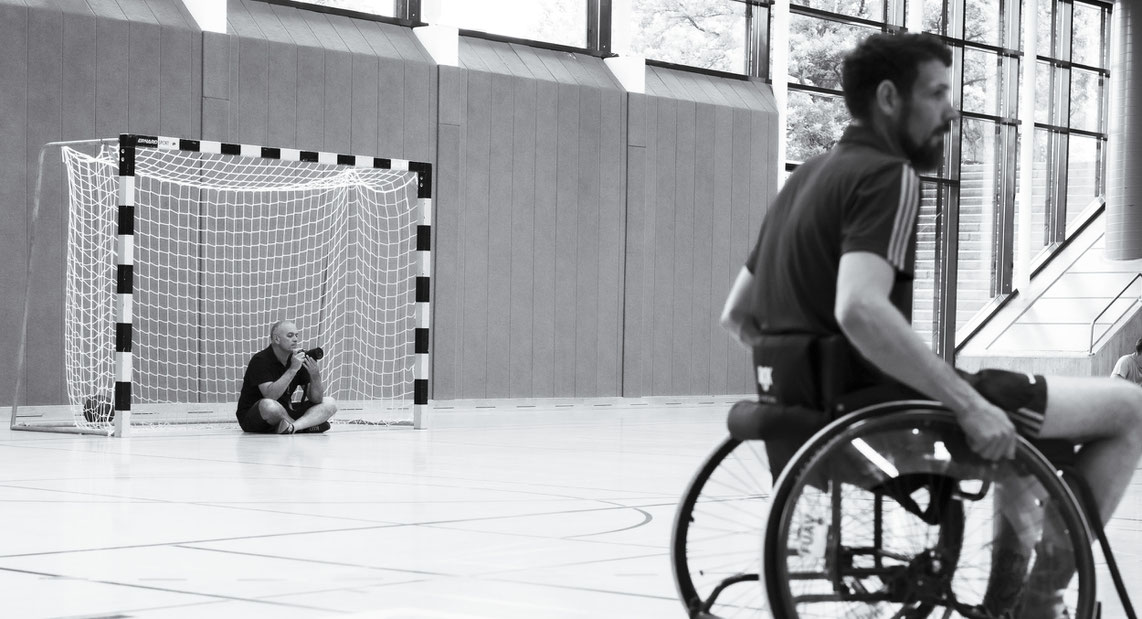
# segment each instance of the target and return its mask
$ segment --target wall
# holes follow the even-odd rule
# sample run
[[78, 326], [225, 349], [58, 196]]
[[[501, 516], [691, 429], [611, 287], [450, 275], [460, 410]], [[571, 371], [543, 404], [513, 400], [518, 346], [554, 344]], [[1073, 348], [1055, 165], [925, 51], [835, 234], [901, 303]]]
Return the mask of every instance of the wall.
[[468, 398], [617, 396], [622, 394], [621, 339], [625, 94], [597, 58], [477, 39], [461, 38], [461, 67], [440, 69], [440, 190], [437, 220], [438, 229], [434, 364], [435, 398]]
[[63, 389], [63, 259], [65, 246], [64, 183], [57, 159], [46, 168], [41, 218], [36, 227], [34, 247], [30, 242], [30, 219], [40, 147], [50, 141], [113, 137], [122, 132], [197, 136], [201, 131], [202, 40], [195, 24], [178, 0], [135, 0], [88, 2], [55, 2], [0, 0], [0, 108], [4, 111], [0, 129], [0, 203], [5, 241], [0, 247], [0, 288], [0, 345], [10, 353], [3, 356], [3, 374], [11, 379], [0, 385], [0, 401], [11, 401], [15, 385], [29, 250], [37, 276], [28, 290], [33, 315], [29, 323], [25, 371], [26, 403], [59, 403]]
[[[6, 244], [0, 250], [4, 291], [23, 291], [30, 241], [28, 225], [38, 149], [45, 141], [114, 136], [122, 132], [160, 134], [430, 161], [436, 164], [433, 395], [434, 399], [743, 393], [752, 390], [746, 358], [716, 326], [716, 315], [776, 187], [776, 115], [768, 85], [648, 67], [648, 94], [627, 96], [598, 58], [462, 37], [460, 67], [436, 67], [408, 29], [247, 0], [230, 0], [228, 34], [201, 33], [179, 0], [94, 0], [66, 3], [0, 0], [1, 150], [11, 164], [0, 167]], [[26, 374], [33, 379], [23, 403], [62, 403], [63, 182], [56, 164], [49, 175], [35, 249]], [[18, 292], [0, 299], [0, 336], [9, 351], [18, 348], [23, 302]], [[13, 385], [0, 385], [0, 400], [11, 401]], [[5, 362], [10, 375], [19, 363], [13, 354]]]
[[724, 79], [648, 66], [646, 95], [631, 95], [628, 143], [628, 220], [626, 249], [627, 271], [624, 339], [624, 394], [630, 396], [690, 394], [753, 393], [755, 389], [747, 353], [731, 341], [717, 324], [723, 301], [751, 249], [765, 212], [777, 189], [777, 113], [768, 89], [755, 82]]

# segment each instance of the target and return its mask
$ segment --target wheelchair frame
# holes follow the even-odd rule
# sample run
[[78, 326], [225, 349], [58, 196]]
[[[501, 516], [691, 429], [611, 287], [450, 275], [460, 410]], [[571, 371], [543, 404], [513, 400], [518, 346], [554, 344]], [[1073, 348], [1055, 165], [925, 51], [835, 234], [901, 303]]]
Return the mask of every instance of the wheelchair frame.
[[[917, 556], [903, 573], [900, 566], [886, 568], [879, 559], [883, 532], [882, 521], [884, 502], [894, 498], [875, 492], [873, 547], [844, 548], [839, 535], [829, 535], [830, 573], [786, 574], [779, 567], [777, 554], [771, 550], [787, 540], [789, 529], [781, 530], [782, 523], [788, 523], [785, 512], [791, 493], [806, 483], [802, 477], [810, 459], [826, 454], [832, 443], [870, 421], [883, 425], [900, 418], [935, 420], [954, 429], [952, 414], [938, 402], [919, 400], [899, 400], [866, 407], [831, 422], [798, 448], [773, 486], [766, 525], [755, 532], [765, 534], [765, 553], [759, 553], [763, 567], [753, 574], [756, 565], [746, 565], [741, 571], [722, 578], [708, 593], [699, 593], [688, 564], [689, 537], [695, 505], [705, 485], [727, 458], [738, 449], [760, 438], [732, 436], [723, 441], [701, 465], [688, 487], [676, 514], [671, 551], [677, 590], [690, 617], [698, 619], [722, 619], [716, 610], [720, 596], [730, 588], [751, 587], [763, 596], [778, 619], [787, 619], [792, 602], [787, 598], [788, 588], [780, 579], [796, 576], [835, 579], [835, 586], [842, 577], [909, 575], [909, 590], [927, 586], [928, 602], [943, 600], [951, 609], [956, 600], [938, 594], [939, 578], [924, 572], [947, 561], [944, 522], [941, 526], [938, 547], [946, 550], [943, 556], [931, 548], [926, 557]], [[1065, 443], [1062, 449], [1049, 449], [1050, 459], [1039, 449], [1039, 445], [1058, 448], [1061, 441], [1033, 443], [1021, 438], [1017, 457], [1034, 470], [1051, 498], [1074, 520], [1076, 567], [1080, 573], [1080, 602], [1077, 619], [1099, 618], [1102, 609], [1095, 600], [1095, 581], [1091, 543], [1096, 535], [1101, 544], [1114, 583], [1129, 619], [1137, 619], [1102, 527], [1089, 526], [1096, 511], [1090, 489], [1065, 456], [1073, 460], [1073, 445]], [[958, 537], [952, 523], [947, 533], [953, 545], [962, 544], [963, 513], [960, 506]], [[832, 484], [833, 522], [839, 522], [839, 484]], [[974, 613], [969, 607], [960, 604], [959, 615], [979, 619], [992, 619], [988, 613]], [[862, 597], [858, 594], [845, 597], [845, 602], [887, 601], [883, 595]], [[906, 617], [926, 617], [935, 606], [920, 604]], [[857, 556], [873, 557], [872, 567], [853, 568]], [[1065, 474], [1078, 497], [1059, 479], [1058, 472]], [[765, 583], [764, 590], [752, 584], [760, 580]], [[980, 489], [980, 498], [988, 490]], [[955, 561], [959, 561], [957, 545]]]

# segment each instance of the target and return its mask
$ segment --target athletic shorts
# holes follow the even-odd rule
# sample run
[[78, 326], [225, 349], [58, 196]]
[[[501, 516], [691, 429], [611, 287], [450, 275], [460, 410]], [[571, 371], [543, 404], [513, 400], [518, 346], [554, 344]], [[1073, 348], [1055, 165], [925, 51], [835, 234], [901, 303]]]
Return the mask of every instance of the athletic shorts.
[[[257, 405], [256, 406], [236, 412], [237, 419], [241, 428], [245, 432], [254, 433], [277, 434], [277, 424], [270, 424], [263, 419], [257, 409]], [[292, 409], [287, 411], [290, 417], [295, 420], [301, 417], [312, 407], [317, 403], [306, 401], [292, 404]]]
[[[983, 369], [976, 373], [956, 372], [991, 403], [1007, 412], [1020, 435], [1030, 439], [1038, 439], [1045, 417], [1047, 402], [1047, 386], [1044, 376], [995, 369]], [[844, 411], [853, 411], [875, 403], [906, 399], [932, 399], [900, 384], [876, 386], [854, 392], [841, 398]]]
[[1007, 412], [1019, 433], [1024, 437], [1032, 439], [1038, 438], [1045, 419], [1047, 400], [1047, 386], [1044, 376], [993, 369], [983, 369], [976, 373], [961, 373], [965, 380], [991, 403]]

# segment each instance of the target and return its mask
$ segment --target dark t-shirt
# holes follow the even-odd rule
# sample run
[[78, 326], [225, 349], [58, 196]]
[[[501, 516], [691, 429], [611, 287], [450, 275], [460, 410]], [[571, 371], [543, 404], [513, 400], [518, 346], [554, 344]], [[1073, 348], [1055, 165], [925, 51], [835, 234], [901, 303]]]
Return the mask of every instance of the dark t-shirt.
[[[287, 372], [288, 366], [282, 364], [275, 354], [272, 345], [253, 355], [249, 362], [244, 375], [237, 411], [241, 412], [251, 407], [264, 397], [258, 385], [268, 382], [275, 382]], [[307, 392], [310, 381], [310, 377], [307, 370], [303, 366], [298, 371], [283, 394], [278, 400], [287, 410], [291, 410], [290, 404], [292, 395], [300, 385], [305, 391], [302, 396], [303, 400], [308, 396]]]
[[[755, 246], [746, 265], [754, 276], [749, 296], [752, 318], [761, 333], [807, 333], [825, 336], [842, 333], [834, 315], [837, 275], [842, 254], [863, 250], [881, 256], [893, 266], [897, 274], [890, 300], [910, 321], [914, 267], [914, 230], [919, 210], [919, 179], [905, 156], [889, 147], [870, 128], [850, 126], [834, 149], [801, 165], [789, 178], [765, 218]], [[866, 370], [877, 377], [881, 374], [866, 362]]]

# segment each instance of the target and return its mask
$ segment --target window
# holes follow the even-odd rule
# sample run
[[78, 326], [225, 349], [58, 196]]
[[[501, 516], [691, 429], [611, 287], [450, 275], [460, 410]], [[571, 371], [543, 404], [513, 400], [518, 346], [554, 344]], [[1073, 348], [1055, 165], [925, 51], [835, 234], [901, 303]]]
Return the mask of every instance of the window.
[[940, 320], [939, 302], [941, 295], [939, 283], [940, 273], [940, 222], [945, 210], [947, 187], [931, 182], [922, 182], [921, 187], [921, 203], [916, 230], [917, 250], [915, 261], [915, 280], [913, 296], [912, 327], [933, 350], [938, 350], [938, 339]]
[[648, 59], [705, 69], [744, 74], [746, 65], [746, 3], [729, 0], [632, 0], [632, 51]]
[[1104, 96], [1103, 79], [1099, 73], [1077, 69], [1071, 69], [1070, 102], [1070, 113], [1069, 124], [1071, 128], [1094, 132], [1099, 132], [1101, 128], [1101, 122], [1100, 113]]
[[1096, 197], [1102, 194], [1101, 179], [1101, 165], [1103, 149], [1101, 139], [1078, 135], [1072, 133], [1068, 140], [1066, 212], [1066, 233], [1071, 235], [1079, 222], [1078, 217]]
[[397, 13], [396, 3], [392, 1], [376, 0], [294, 0], [301, 3], [330, 8], [373, 14], [384, 17], [404, 17]]
[[448, 17], [449, 23], [462, 29], [473, 30], [501, 36], [539, 41], [580, 48], [587, 48], [587, 0], [442, 0], [441, 12]]
[[788, 117], [788, 134], [787, 157], [790, 161], [802, 162], [814, 156], [824, 153], [840, 138], [849, 121], [849, 114], [842, 97], [838, 95], [811, 93], [806, 91], [790, 90], [787, 97]]
[[1002, 208], [1000, 193], [1003, 172], [998, 154], [1002, 139], [999, 123], [965, 117], [962, 122], [962, 152], [960, 172], [959, 245], [957, 276], [955, 325], [957, 330], [965, 324], [998, 293], [997, 287], [996, 222]]
[[841, 87], [841, 64], [845, 54], [866, 37], [881, 31], [877, 28], [835, 21], [811, 16], [792, 14], [790, 18], [790, 34], [788, 74], [792, 83], [836, 90], [839, 94]]
[[[1032, 257], [1040, 253], [1051, 241], [1048, 217], [1050, 206], [1054, 201], [1053, 185], [1048, 175], [1049, 166], [1048, 161], [1052, 134], [1046, 130], [1038, 129], [1034, 133], [1033, 147], [1032, 196], [1030, 207], [1031, 232], [1027, 252]], [[1016, 252], [1022, 253], [1025, 249], [1019, 244], [1022, 237], [1019, 227], [1022, 217], [1023, 209], [1028, 207], [1021, 202], [1021, 185], [1017, 185], [1015, 230]], [[1022, 179], [1021, 174], [1018, 179]]]
[[823, 10], [850, 17], [856, 17], [876, 21], [883, 21], [885, 17], [885, 9], [884, 0], [791, 0], [792, 4]]
[[969, 48], [964, 50], [963, 91], [962, 111], [999, 116], [1006, 112], [1001, 106], [1005, 72], [1004, 59], [994, 52]]

